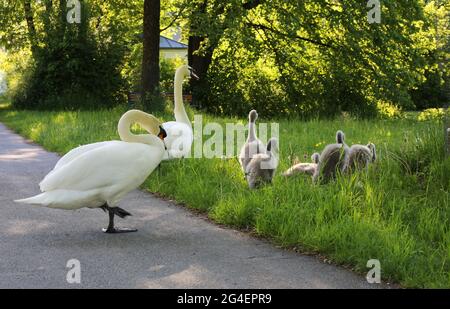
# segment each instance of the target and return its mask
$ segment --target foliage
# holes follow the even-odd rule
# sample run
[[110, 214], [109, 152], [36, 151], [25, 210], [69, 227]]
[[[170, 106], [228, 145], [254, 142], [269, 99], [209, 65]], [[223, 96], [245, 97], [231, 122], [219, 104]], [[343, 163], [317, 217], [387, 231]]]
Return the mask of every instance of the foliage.
[[[212, 61], [208, 74], [207, 89], [202, 89], [204, 94], [202, 106], [215, 113], [241, 114], [256, 106], [269, 115], [299, 115], [313, 117], [318, 114], [326, 116], [339, 114], [343, 110], [360, 116], [371, 117], [377, 113], [377, 101], [383, 101], [407, 109], [415, 108], [410, 92], [425, 82], [425, 69], [430, 66], [435, 68], [437, 58], [431, 56], [437, 49], [432, 32], [436, 17], [442, 25], [448, 23], [443, 9], [434, 5], [434, 1], [425, 2], [420, 0], [408, 1], [382, 2], [382, 24], [369, 24], [367, 20], [368, 9], [365, 1], [326, 2], [320, 1], [245, 1], [228, 1], [226, 5], [221, 1], [191, 1], [193, 9], [189, 11], [191, 23], [191, 35], [204, 36], [203, 46], [196, 54], [206, 56], [213, 50]], [[442, 80], [449, 71], [439, 73], [440, 88], [434, 87], [430, 96], [443, 96]], [[424, 95], [425, 85], [414, 96], [416, 102], [427, 99]], [[202, 9], [204, 2], [209, 5]]]
[[12, 52], [0, 51], [0, 71], [4, 72], [5, 76], [6, 84], [6, 95], [10, 97], [19, 91], [20, 86], [28, 71], [27, 68], [29, 67], [31, 59], [31, 51], [28, 49], [22, 49], [13, 53]]
[[[255, 107], [269, 115], [296, 117], [336, 116], [343, 111], [366, 118], [374, 116], [381, 110], [377, 107], [380, 101], [404, 109], [439, 107], [446, 103], [444, 80], [449, 77], [448, 62], [449, 31], [448, 23], [449, 1], [406, 0], [382, 2], [381, 24], [368, 24], [366, 1], [334, 1], [324, 2], [320, 0], [297, 1], [233, 0], [229, 1], [209, 0], [162, 0], [161, 15], [161, 34], [170, 36], [183, 27], [183, 40], [199, 37], [200, 47], [192, 56], [204, 57], [205, 71], [200, 81], [192, 84], [194, 96], [199, 105], [214, 113], [240, 115]], [[0, 44], [11, 54], [25, 50], [42, 50], [33, 55], [29, 70], [22, 73], [21, 103], [33, 101], [28, 92], [35, 96], [39, 93], [37, 88], [52, 87], [45, 96], [54, 98], [67, 91], [78, 97], [79, 104], [94, 107], [87, 101], [96, 101], [95, 106], [113, 105], [123, 99], [124, 89], [135, 90], [140, 89], [143, 5], [140, 0], [82, 1], [89, 12], [89, 22], [86, 32], [86, 44], [77, 36], [71, 41], [67, 35], [63, 42], [51, 34], [55, 25], [61, 24], [57, 11], [57, 1], [31, 2], [36, 34], [31, 35], [24, 11], [24, 1], [5, 1], [0, 6], [0, 11], [5, 18], [0, 22]], [[51, 68], [89, 70], [86, 74], [71, 75], [64, 72], [52, 75], [46, 72], [45, 66], [49, 62]], [[163, 91], [169, 87], [167, 75], [164, 71], [160, 83]], [[48, 14], [46, 3], [53, 3], [52, 14]], [[166, 70], [170, 67], [162, 62], [161, 69]], [[64, 84], [58, 74], [68, 78]], [[58, 53], [63, 53], [67, 59], [62, 60]], [[56, 104], [60, 98], [48, 100]], [[51, 47], [46, 55], [47, 45]]]
[[[141, 69], [140, 64], [142, 57], [142, 44], [134, 44], [130, 50], [128, 57], [127, 63], [123, 71], [123, 74], [129, 85], [129, 88], [134, 91], [139, 91], [141, 88]], [[174, 74], [177, 67], [186, 62], [180, 58], [166, 59], [162, 57], [160, 59], [160, 89], [162, 93], [173, 93], [174, 89]]]
[[[67, 10], [65, 1], [60, 1], [59, 4], [48, 1], [44, 1], [37, 3], [33, 3], [33, 20], [36, 33], [34, 38], [30, 40], [31, 58], [20, 79], [20, 83], [11, 89], [13, 101], [13, 105], [17, 108], [36, 109], [92, 109], [100, 107], [112, 106], [124, 101], [123, 89], [124, 85], [120, 70], [123, 60], [124, 49], [123, 42], [113, 23], [102, 20], [102, 23], [92, 19], [91, 13], [99, 9], [94, 3], [92, 7], [86, 2], [82, 2], [81, 23], [69, 24], [66, 19]], [[29, 48], [25, 45], [17, 54]]]
[[442, 107], [449, 103], [448, 92], [450, 88], [450, 67], [449, 63], [450, 51], [450, 1], [429, 1], [424, 9], [426, 18], [431, 24], [426, 30], [417, 34], [417, 38], [420, 44], [424, 44], [425, 55], [424, 81], [410, 91], [412, 99], [415, 105], [419, 109], [424, 109], [432, 107]]
[[390, 119], [398, 119], [403, 117], [403, 113], [402, 113], [401, 109], [394, 105], [386, 102], [379, 101], [377, 104], [378, 113], [381, 118]]
[[418, 118], [419, 121], [436, 120], [443, 120], [445, 113], [443, 108], [429, 108], [431, 109], [427, 109], [419, 113]]

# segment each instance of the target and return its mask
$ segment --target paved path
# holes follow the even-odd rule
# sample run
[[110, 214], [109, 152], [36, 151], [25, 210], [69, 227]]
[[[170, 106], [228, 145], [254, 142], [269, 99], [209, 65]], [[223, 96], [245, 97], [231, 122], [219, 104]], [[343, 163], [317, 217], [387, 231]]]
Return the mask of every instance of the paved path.
[[[182, 208], [140, 191], [131, 192], [120, 204], [134, 215], [126, 220], [117, 219], [118, 226], [131, 226], [140, 229], [137, 233], [114, 235], [101, 234], [101, 228], [107, 225], [107, 215], [100, 210], [84, 209], [76, 211], [55, 210], [28, 205], [15, 204], [12, 200], [31, 196], [39, 192], [38, 183], [56, 163], [58, 156], [29, 143], [0, 124], [0, 288], [164, 288], [369, 288], [374, 286], [368, 284], [363, 277], [341, 268], [325, 264], [315, 258], [281, 250], [266, 242], [255, 239], [243, 233], [219, 227], [199, 218]], [[77, 258], [81, 264], [81, 284], [70, 284], [66, 282], [67, 260]]]

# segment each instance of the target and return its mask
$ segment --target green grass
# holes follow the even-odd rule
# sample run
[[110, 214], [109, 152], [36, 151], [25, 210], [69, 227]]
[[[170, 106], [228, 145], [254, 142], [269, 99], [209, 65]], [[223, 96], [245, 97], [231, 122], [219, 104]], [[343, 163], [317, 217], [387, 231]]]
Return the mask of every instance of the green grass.
[[[346, 118], [331, 120], [297, 121], [280, 121], [280, 167], [272, 185], [256, 191], [248, 190], [236, 159], [188, 159], [163, 163], [161, 172], [152, 174], [144, 185], [149, 190], [174, 199], [190, 208], [204, 211], [216, 222], [252, 232], [270, 239], [277, 244], [307, 252], [319, 253], [339, 264], [346, 264], [362, 274], [367, 272], [366, 264], [369, 259], [380, 259], [383, 279], [398, 282], [407, 287], [450, 287], [450, 160], [444, 158], [444, 146], [442, 124], [437, 121], [418, 121], [413, 117], [396, 120], [357, 120]], [[118, 139], [116, 124], [123, 110], [88, 112], [47, 112], [13, 111], [4, 106], [0, 111], [0, 120], [14, 130], [51, 150], [62, 154], [79, 145], [103, 140]], [[285, 179], [279, 174], [290, 166], [290, 157], [297, 155], [302, 159], [304, 154], [310, 155], [332, 142], [336, 129], [342, 129], [346, 134], [348, 144], [374, 142], [377, 146], [379, 160], [368, 172], [341, 179], [326, 185], [314, 186], [308, 177], [301, 176]], [[205, 116], [204, 122], [216, 121], [222, 124], [239, 121], [245, 124], [245, 119], [228, 119]], [[170, 114], [158, 115], [166, 120], [172, 120]], [[262, 116], [260, 122], [269, 121]]]

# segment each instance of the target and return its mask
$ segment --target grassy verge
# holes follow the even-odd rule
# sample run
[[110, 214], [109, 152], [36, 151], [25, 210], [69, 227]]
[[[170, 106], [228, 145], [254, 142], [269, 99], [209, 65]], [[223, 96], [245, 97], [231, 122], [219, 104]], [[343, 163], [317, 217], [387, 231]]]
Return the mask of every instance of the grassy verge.
[[[187, 159], [163, 164], [161, 173], [153, 173], [144, 185], [150, 190], [174, 199], [192, 208], [206, 212], [216, 222], [251, 231], [268, 238], [278, 244], [310, 252], [319, 252], [337, 263], [348, 265], [362, 273], [367, 272], [366, 264], [369, 259], [381, 260], [382, 278], [399, 282], [408, 287], [450, 287], [450, 160], [444, 158], [442, 125], [435, 121], [419, 122], [413, 119], [365, 121], [341, 118], [336, 120], [296, 121], [280, 121], [281, 164], [273, 185], [256, 191], [248, 190], [236, 159]], [[47, 112], [13, 111], [4, 106], [0, 111], [0, 120], [14, 130], [51, 150], [62, 154], [79, 145], [103, 140], [118, 139], [116, 124], [123, 110], [87, 112]], [[322, 186], [313, 186], [309, 178], [301, 176], [286, 180], [279, 174], [290, 166], [290, 155], [309, 155], [322, 149], [326, 143], [332, 143], [336, 129], [345, 130], [348, 144], [373, 142], [377, 145], [379, 160], [367, 174], [359, 174]], [[214, 121], [220, 123], [246, 121], [241, 119], [229, 119], [204, 116], [204, 123]], [[171, 120], [170, 113], [159, 117]]]

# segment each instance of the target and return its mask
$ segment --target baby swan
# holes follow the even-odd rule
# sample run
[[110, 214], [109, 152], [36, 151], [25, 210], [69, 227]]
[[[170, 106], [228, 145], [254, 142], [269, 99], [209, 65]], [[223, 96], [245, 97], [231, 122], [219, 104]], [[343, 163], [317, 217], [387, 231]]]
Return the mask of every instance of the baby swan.
[[299, 173], [307, 174], [308, 175], [313, 176], [317, 168], [318, 162], [319, 162], [320, 154], [318, 153], [314, 153], [311, 157], [311, 159], [312, 163], [296, 163], [290, 168], [282, 174], [283, 176], [288, 177], [292, 176]]
[[274, 175], [279, 163], [278, 152], [278, 142], [276, 138], [271, 138], [267, 145], [267, 152], [254, 155], [248, 164], [245, 170], [245, 175], [250, 189], [255, 189], [259, 187], [264, 184], [271, 183]]
[[249, 132], [246, 143], [242, 147], [239, 156], [239, 162], [243, 171], [245, 172], [248, 164], [255, 155], [266, 152], [266, 148], [262, 142], [257, 138], [256, 131], [256, 121], [258, 117], [256, 110], [251, 110], [248, 115], [249, 121]]
[[336, 178], [336, 175], [346, 169], [348, 162], [349, 147], [345, 143], [345, 134], [340, 130], [336, 132], [336, 143], [327, 145], [322, 152], [320, 156], [318, 165], [316, 170], [313, 176], [313, 181], [318, 182], [325, 183], [332, 179]]
[[351, 172], [368, 168], [369, 164], [375, 162], [376, 158], [376, 147], [372, 142], [367, 145], [363, 145], [355, 144], [350, 147], [348, 163], [347, 169]]

